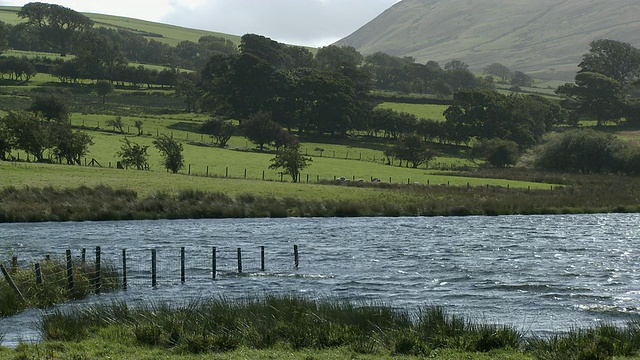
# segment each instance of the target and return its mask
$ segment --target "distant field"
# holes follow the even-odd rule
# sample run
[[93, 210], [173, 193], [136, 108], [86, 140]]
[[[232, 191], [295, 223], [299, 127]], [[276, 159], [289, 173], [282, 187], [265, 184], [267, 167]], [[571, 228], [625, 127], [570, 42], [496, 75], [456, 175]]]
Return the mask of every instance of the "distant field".
[[[226, 34], [202, 30], [192, 29], [176, 26], [163, 24], [130, 18], [90, 13], [83, 13], [95, 22], [95, 26], [99, 26], [117, 29], [122, 29], [143, 35], [147, 38], [162, 42], [173, 46], [177, 45], [180, 41], [187, 40], [197, 42], [200, 37], [209, 35], [226, 38], [237, 44], [240, 44], [240, 36]], [[0, 21], [14, 25], [25, 21], [16, 16], [21, 7], [0, 6]]]
[[418, 118], [444, 121], [445, 119], [443, 112], [450, 106], [446, 105], [416, 104], [402, 103], [394, 103], [386, 102], [379, 105], [378, 108], [389, 109], [399, 112], [403, 112], [412, 114], [418, 117]]

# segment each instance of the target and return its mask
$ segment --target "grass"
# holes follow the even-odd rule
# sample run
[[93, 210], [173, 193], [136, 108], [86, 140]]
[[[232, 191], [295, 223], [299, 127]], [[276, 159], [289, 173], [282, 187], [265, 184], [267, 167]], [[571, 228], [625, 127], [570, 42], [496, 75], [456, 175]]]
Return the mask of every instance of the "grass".
[[384, 109], [390, 109], [399, 112], [403, 112], [415, 115], [417, 117], [423, 119], [429, 119], [442, 121], [446, 120], [443, 113], [450, 106], [446, 105], [418, 104], [401, 103], [391, 102], [386, 102], [379, 105], [378, 107]]
[[0, 350], [0, 359], [72, 359], [81, 354], [80, 358], [129, 358], [198, 359], [202, 358], [227, 359], [415, 359], [422, 358], [445, 359], [538, 359], [542, 360], [623, 359], [637, 359], [640, 348], [640, 325], [635, 321], [619, 327], [606, 324], [586, 329], [571, 329], [565, 333], [545, 337], [529, 336], [508, 325], [480, 323], [449, 313], [439, 306], [402, 311], [383, 304], [356, 304], [332, 299], [314, 300], [293, 296], [266, 296], [235, 301], [220, 299], [201, 300], [180, 306], [142, 303], [131, 305], [119, 302], [81, 307], [67, 312], [55, 311], [43, 317], [40, 324], [45, 343], [32, 345], [22, 344], [14, 350]]
[[[13, 291], [4, 277], [0, 281], [0, 317], [10, 316], [29, 308], [47, 308], [59, 303], [74, 299], [84, 298], [96, 292], [96, 276], [95, 263], [88, 262], [82, 263], [78, 260], [74, 261], [73, 274], [74, 286], [72, 290], [68, 289], [67, 267], [66, 261], [58, 259], [42, 260], [40, 263], [43, 281], [42, 285], [37, 285], [35, 273], [32, 269], [13, 267], [9, 269], [11, 278], [21, 293], [22, 297]], [[100, 291], [106, 292], [119, 288], [118, 275], [108, 264], [101, 264], [101, 271], [102, 277]]]

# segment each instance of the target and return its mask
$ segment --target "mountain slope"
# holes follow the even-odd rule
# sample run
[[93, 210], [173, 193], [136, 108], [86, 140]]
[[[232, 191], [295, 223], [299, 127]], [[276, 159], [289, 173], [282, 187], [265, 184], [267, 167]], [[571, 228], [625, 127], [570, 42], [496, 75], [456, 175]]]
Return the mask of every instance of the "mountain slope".
[[337, 43], [353, 46], [365, 55], [380, 51], [397, 56], [413, 56], [420, 64], [433, 59], [443, 64], [453, 59], [465, 61], [475, 70], [498, 61], [514, 70], [519, 70], [541, 77], [560, 79], [572, 79], [583, 54], [587, 51], [589, 42], [596, 39], [604, 38], [628, 42], [637, 47], [640, 45], [640, 3], [636, 0], [414, 0], [403, 0], [354, 33]]

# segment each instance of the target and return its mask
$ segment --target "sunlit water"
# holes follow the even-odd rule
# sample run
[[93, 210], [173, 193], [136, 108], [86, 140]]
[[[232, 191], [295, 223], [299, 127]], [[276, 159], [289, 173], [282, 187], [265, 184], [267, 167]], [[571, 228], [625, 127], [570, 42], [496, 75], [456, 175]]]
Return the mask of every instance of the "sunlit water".
[[[513, 325], [528, 334], [545, 334], [567, 330], [572, 327], [589, 327], [604, 321], [622, 324], [640, 314], [640, 244], [639, 215], [594, 215], [416, 218], [364, 218], [250, 219], [11, 224], [0, 225], [0, 261], [7, 263], [12, 255], [18, 255], [21, 266], [27, 266], [49, 254], [62, 258], [66, 249], [71, 249], [76, 258], [85, 247], [90, 258], [96, 246], [102, 247], [103, 260], [121, 267], [121, 250], [127, 249], [129, 289], [65, 305], [69, 307], [96, 301], [170, 301], [181, 303], [189, 300], [223, 296], [228, 299], [268, 294], [299, 294], [316, 299], [339, 298], [361, 303], [380, 303], [415, 311], [419, 306], [440, 305], [453, 313], [469, 316], [480, 321]], [[0, 319], [0, 334], [5, 333], [4, 346], [14, 346], [20, 341], [38, 340], [37, 321], [42, 311], [31, 310], [15, 317]], [[151, 248], [158, 251], [158, 287], [152, 290], [150, 271]], [[180, 246], [186, 249], [186, 283], [180, 282]], [[217, 280], [211, 280], [211, 253], [214, 245], [217, 249]], [[237, 247], [243, 248], [243, 276], [237, 274]], [[300, 261], [298, 270], [294, 267], [293, 244], [299, 245]], [[260, 246], [265, 246], [266, 270], [260, 272]]]

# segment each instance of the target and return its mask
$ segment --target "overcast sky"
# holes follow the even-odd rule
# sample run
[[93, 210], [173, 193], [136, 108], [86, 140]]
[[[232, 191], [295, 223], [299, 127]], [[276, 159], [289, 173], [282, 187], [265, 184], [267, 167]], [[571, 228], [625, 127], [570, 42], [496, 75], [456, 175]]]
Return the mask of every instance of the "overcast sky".
[[[59, 0], [55, 1], [39, 0], [41, 2], [55, 3], [78, 11], [124, 16], [176, 25], [237, 35], [243, 35], [247, 33], [254, 33], [266, 36], [278, 41], [297, 45], [322, 46], [332, 43], [352, 33], [400, 0]], [[0, 5], [21, 6], [32, 1], [0, 0]]]

